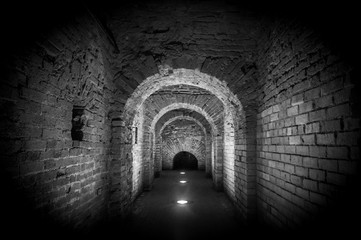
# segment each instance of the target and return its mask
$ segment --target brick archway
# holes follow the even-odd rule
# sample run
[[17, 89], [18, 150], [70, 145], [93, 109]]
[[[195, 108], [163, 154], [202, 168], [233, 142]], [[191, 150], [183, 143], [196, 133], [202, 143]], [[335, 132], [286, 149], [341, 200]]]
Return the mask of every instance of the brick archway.
[[[150, 131], [154, 133], [152, 143], [155, 144], [156, 142], [155, 138], [157, 135], [155, 127], [159, 120], [167, 113], [173, 110], [178, 109], [185, 109], [192, 110], [202, 115], [208, 123], [211, 130], [209, 138], [208, 146], [210, 151], [209, 156], [210, 158], [207, 162], [209, 161], [206, 173], [207, 172], [209, 176], [213, 176], [214, 187], [219, 190], [222, 189], [222, 174], [223, 176], [222, 168], [223, 156], [219, 149], [223, 147], [222, 137], [223, 129], [222, 130], [223, 123], [221, 126], [217, 126], [209, 114], [201, 108], [195, 105], [184, 103], [173, 103], [163, 108], [159, 112], [154, 118], [150, 127]], [[159, 158], [155, 157], [155, 161]], [[157, 147], [154, 146], [153, 149]]]
[[159, 131], [155, 130], [155, 138], [161, 139], [161, 143], [158, 143], [155, 139], [154, 141], [155, 147], [153, 148], [154, 154], [154, 158], [155, 166], [159, 166], [159, 169], [155, 169], [155, 172], [160, 172], [162, 168], [162, 160], [161, 158], [163, 149], [161, 147], [163, 140], [161, 136], [164, 129], [170, 124], [178, 120], [188, 120], [195, 123], [201, 130], [202, 128], [202, 132], [204, 135], [204, 153], [199, 152], [201, 153], [196, 152], [195, 155], [201, 155], [196, 159], [202, 159], [203, 164], [207, 175], [211, 175], [212, 169], [212, 160], [211, 156], [212, 146], [211, 147], [212, 139], [212, 134], [207, 132], [206, 128], [201, 122], [194, 118], [189, 116], [177, 116], [169, 119], [164, 123]]
[[199, 170], [205, 170], [206, 160], [206, 135], [204, 130], [201, 125], [196, 124], [192, 119], [185, 119], [179, 118], [172, 121], [165, 125], [159, 135], [161, 140], [160, 149], [159, 149], [162, 165], [162, 169], [172, 169], [174, 156], [179, 152], [184, 152], [184, 151], [192, 153], [198, 159], [197, 164]]
[[[133, 175], [133, 196], [136, 196], [144, 188], [150, 188], [154, 177], [154, 160], [151, 153], [154, 147], [154, 126], [156, 117], [153, 112], [150, 116], [150, 109], [144, 105], [153, 94], [166, 87], [172, 87], [182, 84], [207, 91], [221, 104], [223, 110], [216, 115], [211, 113], [212, 103], [206, 104], [199, 106], [200, 112], [204, 112], [208, 108], [209, 115], [213, 122], [217, 121], [218, 126], [212, 139], [213, 153], [216, 159], [215, 164], [215, 173], [213, 177], [219, 190], [223, 189], [235, 202], [240, 202], [240, 206], [247, 206], [248, 197], [255, 192], [247, 190], [255, 185], [254, 162], [250, 164], [247, 162], [253, 160], [253, 154], [249, 154], [248, 144], [252, 148], [252, 142], [247, 142], [246, 123], [246, 115], [241, 104], [236, 95], [232, 93], [225, 83], [212, 76], [202, 73], [197, 70], [183, 69], [171, 69], [171, 71], [165, 71], [147, 78], [140, 84], [127, 101], [122, 117], [129, 128], [138, 129], [136, 134], [139, 141], [137, 146], [133, 146], [129, 149], [132, 153]], [[241, 199], [236, 199], [236, 191], [240, 190], [247, 196], [245, 202]], [[184, 103], [178, 99], [173, 103], [184, 104], [190, 104], [183, 98]], [[237, 164], [238, 173], [236, 177], [236, 169], [236, 161], [241, 162]], [[161, 108], [153, 111], [159, 112]], [[237, 183], [240, 188], [235, 187]], [[160, 105], [165, 105], [161, 101]]]

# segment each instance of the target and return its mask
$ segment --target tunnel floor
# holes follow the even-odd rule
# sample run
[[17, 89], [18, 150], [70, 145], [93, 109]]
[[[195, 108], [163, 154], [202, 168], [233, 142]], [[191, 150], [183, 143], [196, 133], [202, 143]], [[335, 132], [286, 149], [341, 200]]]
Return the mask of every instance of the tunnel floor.
[[[163, 171], [160, 178], [155, 179], [153, 187], [151, 191], [142, 193], [135, 203], [134, 209], [127, 230], [130, 236], [139, 238], [146, 237], [161, 239], [210, 239], [230, 237], [245, 229], [235, 215], [235, 210], [233, 205], [224, 193], [215, 191], [212, 187], [212, 180], [205, 177], [205, 171], [185, 171], [186, 175], [181, 175], [179, 171], [171, 170], [173, 171]], [[180, 205], [175, 202], [180, 199], [184, 199], [190, 202], [185, 205]], [[180, 183], [180, 179], [189, 181], [184, 184]]]

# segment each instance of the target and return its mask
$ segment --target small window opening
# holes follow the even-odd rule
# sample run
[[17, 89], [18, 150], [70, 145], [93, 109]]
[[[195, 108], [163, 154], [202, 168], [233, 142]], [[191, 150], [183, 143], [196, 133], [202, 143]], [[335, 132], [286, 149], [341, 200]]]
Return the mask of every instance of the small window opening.
[[83, 131], [83, 127], [85, 123], [84, 107], [79, 106], [75, 106], [73, 107], [72, 118], [72, 127], [71, 132], [72, 140], [81, 141], [83, 140], [83, 135], [84, 137]]

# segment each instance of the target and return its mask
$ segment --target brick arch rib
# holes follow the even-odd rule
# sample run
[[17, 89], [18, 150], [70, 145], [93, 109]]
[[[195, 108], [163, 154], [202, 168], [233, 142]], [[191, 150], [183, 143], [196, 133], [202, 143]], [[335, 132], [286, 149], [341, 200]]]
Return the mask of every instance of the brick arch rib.
[[[156, 74], [147, 78], [140, 84], [127, 101], [123, 112], [121, 116], [124, 121], [126, 126], [132, 126], [134, 122], [139, 121], [145, 116], [141, 116], [143, 104], [147, 99], [151, 95], [163, 87], [172, 86], [183, 84], [201, 88], [207, 90], [221, 101], [224, 107], [223, 116], [223, 126], [222, 131], [217, 130], [218, 132], [213, 141], [217, 146], [222, 154], [218, 154], [216, 172], [220, 173], [220, 178], [217, 186], [224, 189], [233, 201], [238, 205], [246, 206], [240, 210], [242, 211], [253, 212], [249, 209], [248, 195], [252, 195], [255, 191], [251, 187], [255, 185], [253, 162], [248, 164], [253, 159], [248, 157], [248, 148], [250, 144], [247, 138], [246, 125], [248, 124], [245, 120], [246, 115], [240, 102], [236, 95], [231, 92], [226, 83], [221, 81], [214, 77], [201, 72], [198, 70], [185, 69], [173, 69], [166, 73]], [[236, 199], [235, 192], [236, 187], [244, 190], [245, 197]], [[139, 162], [144, 162], [141, 153], [139, 158], [133, 155], [132, 163]], [[148, 167], [152, 164], [144, 164], [143, 168], [148, 174], [153, 170]], [[151, 145], [147, 139], [147, 148], [142, 147], [148, 151]], [[152, 179], [150, 177], [146, 182], [151, 183]], [[235, 140], [237, 137], [237, 146]], [[236, 171], [238, 171], [236, 180]], [[154, 134], [153, 130], [150, 135]], [[152, 140], [154, 136], [149, 139]]]
[[[150, 128], [150, 132], [153, 133], [153, 138], [151, 141], [153, 145], [154, 150], [154, 144], [156, 141], [155, 136], [156, 138], [155, 128], [156, 124], [163, 115], [170, 111], [181, 108], [185, 109], [192, 110], [201, 114], [208, 122], [212, 129], [211, 136], [211, 147], [210, 145], [211, 151], [211, 164], [212, 168], [207, 170], [209, 171], [208, 174], [213, 176], [213, 182], [216, 189], [221, 188], [222, 180], [222, 175], [221, 166], [216, 166], [222, 161], [216, 161], [217, 156], [221, 157], [218, 151], [218, 147], [222, 147], [223, 145], [221, 139], [218, 135], [219, 131], [222, 131], [222, 129], [218, 129], [216, 125], [211, 116], [201, 108], [198, 106], [185, 103], [173, 103], [160, 110], [158, 114], [153, 118]], [[151, 160], [155, 160], [152, 157]], [[213, 141], [213, 146], [212, 144]]]

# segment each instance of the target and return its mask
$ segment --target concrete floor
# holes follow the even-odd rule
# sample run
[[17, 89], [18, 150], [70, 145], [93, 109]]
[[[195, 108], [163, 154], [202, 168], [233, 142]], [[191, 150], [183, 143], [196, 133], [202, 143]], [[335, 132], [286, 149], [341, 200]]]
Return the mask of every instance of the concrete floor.
[[[338, 237], [342, 239], [352, 239], [354, 235], [360, 236], [360, 224], [359, 217], [361, 212], [360, 205], [361, 200], [359, 195], [347, 198], [348, 202], [342, 202], [341, 207], [335, 208], [324, 216], [320, 217], [297, 229], [286, 231], [277, 231], [262, 225], [258, 225], [251, 228], [243, 225], [237, 218], [234, 207], [224, 192], [216, 192], [212, 187], [212, 180], [205, 177], [205, 171], [186, 171], [186, 175], [180, 175], [178, 171], [163, 171], [160, 178], [155, 179], [152, 190], [148, 192], [143, 192], [135, 202], [133, 210], [129, 218], [102, 223], [92, 227], [86, 234], [82, 231], [78, 232], [56, 225], [53, 221], [45, 222], [37, 217], [36, 212], [32, 212], [21, 195], [11, 194], [5, 195], [1, 200], [3, 210], [1, 214], [2, 224], [0, 224], [0, 232], [5, 236], [10, 236], [15, 239], [20, 238], [25, 234], [27, 238], [46, 239], [70, 239], [153, 239], [163, 240], [216, 239], [258, 239], [265, 238], [270, 239], [277, 238], [278, 240], [285, 239], [321, 239]], [[179, 205], [175, 202], [179, 199], [185, 199], [191, 202], [187, 205]], [[189, 181], [184, 185], [178, 182], [183, 179]], [[12, 193], [10, 187], [3, 192]]]
[[[160, 178], [155, 179], [153, 188], [150, 192], [145, 192], [136, 200], [134, 210], [130, 220], [127, 235], [138, 238], [148, 237], [160, 239], [173, 239], [177, 240], [190, 239], [203, 239], [228, 238], [240, 233], [244, 228], [240, 222], [236, 219], [234, 208], [230, 201], [223, 192], [216, 192], [212, 187], [212, 180], [206, 177], [204, 171], [186, 171], [186, 175], [181, 175], [179, 171], [163, 171]], [[180, 199], [189, 200], [189, 204], [184, 205], [180, 205], [175, 202]], [[188, 180], [186, 184], [179, 183], [180, 180]]]
[[[359, 228], [354, 227], [358, 221], [354, 221], [353, 225], [348, 223], [351, 221], [344, 218], [339, 218], [337, 214], [331, 213], [327, 222], [323, 217], [318, 221], [312, 222], [298, 229], [291, 229], [282, 231], [274, 229], [264, 225], [246, 226], [240, 222], [236, 215], [236, 210], [224, 192], [218, 192], [213, 189], [211, 178], [206, 178], [205, 171], [186, 171], [186, 175], [180, 175], [180, 171], [162, 171], [161, 177], [155, 179], [152, 190], [147, 192], [143, 192], [135, 202], [133, 212], [121, 229], [115, 226], [112, 227], [113, 230], [118, 229], [115, 235], [128, 236], [124, 239], [192, 240], [195, 239], [199, 240], [208, 239], [260, 239], [264, 238], [271, 239], [276, 238], [280, 240], [285, 239], [304, 239], [308, 238], [313, 239], [322, 239], [326, 236], [348, 236]], [[180, 199], [185, 199], [191, 202], [186, 205], [180, 205], [175, 202]], [[186, 184], [179, 183], [180, 180], [188, 180]], [[340, 220], [347, 223], [345, 226], [340, 224]]]

